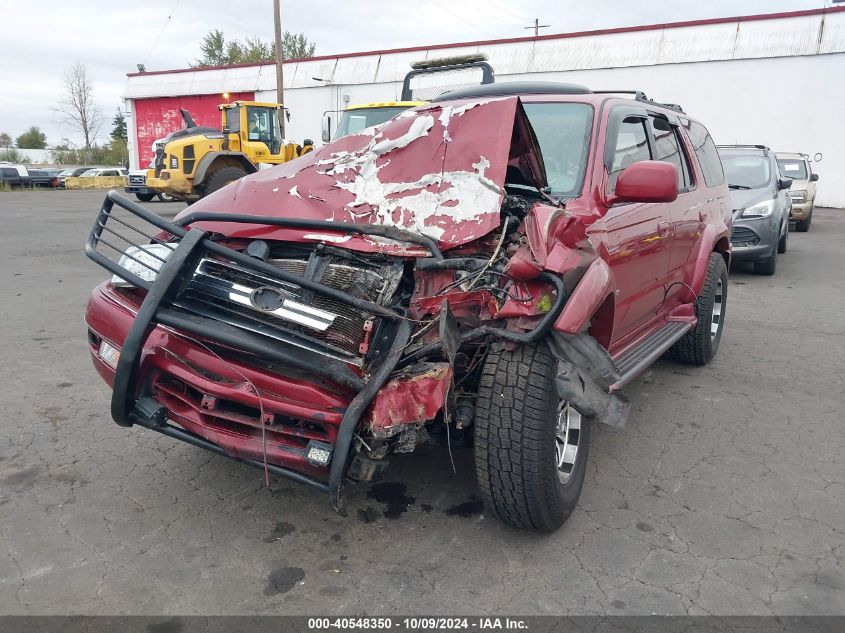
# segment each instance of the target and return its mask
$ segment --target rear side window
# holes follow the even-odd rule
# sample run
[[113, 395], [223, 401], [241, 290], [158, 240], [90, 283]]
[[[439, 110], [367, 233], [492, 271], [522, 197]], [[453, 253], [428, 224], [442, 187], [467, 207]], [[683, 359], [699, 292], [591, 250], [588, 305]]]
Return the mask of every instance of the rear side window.
[[685, 155], [681, 149], [675, 127], [664, 119], [650, 116], [650, 123], [654, 139], [654, 160], [668, 162], [676, 166], [678, 177], [678, 187], [679, 191], [692, 188], [692, 181], [689, 166]]
[[18, 175], [16, 170], [12, 168], [4, 168], [0, 169], [0, 175], [7, 177], [15, 177]]
[[646, 133], [645, 122], [642, 118], [632, 117], [624, 120], [620, 125], [617, 135], [613, 157], [609, 174], [609, 188], [611, 193], [615, 191], [615, 185], [620, 173], [633, 163], [651, 159], [651, 154]]
[[686, 120], [684, 124], [703, 173], [705, 183], [710, 187], [724, 184], [724, 175], [721, 162], [715, 144], [706, 128], [702, 125], [694, 121]]

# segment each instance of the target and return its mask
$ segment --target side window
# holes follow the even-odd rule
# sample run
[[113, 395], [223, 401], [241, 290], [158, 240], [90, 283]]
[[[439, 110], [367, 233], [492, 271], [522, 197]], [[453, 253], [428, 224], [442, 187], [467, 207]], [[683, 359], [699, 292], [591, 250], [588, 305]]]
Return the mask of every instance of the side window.
[[231, 133], [236, 133], [240, 132], [240, 108], [234, 107], [236, 108], [230, 108], [226, 110], [226, 125]]
[[678, 177], [678, 190], [682, 191], [692, 187], [692, 182], [689, 166], [685, 155], [680, 146], [675, 127], [666, 120], [658, 117], [650, 117], [650, 123], [654, 139], [654, 160], [668, 162], [676, 166]]
[[651, 159], [651, 153], [648, 142], [644, 119], [636, 117], [627, 118], [621, 123], [617, 135], [613, 157], [609, 173], [609, 189], [611, 193], [615, 190], [616, 182], [621, 171], [633, 163]]
[[0, 170], [0, 174], [6, 177], [15, 177], [17, 176], [17, 172], [15, 169], [11, 168], [3, 168], [1, 169]]
[[695, 153], [701, 167], [705, 182], [710, 188], [724, 183], [724, 174], [721, 162], [715, 144], [706, 128], [695, 121], [685, 120], [684, 124]]

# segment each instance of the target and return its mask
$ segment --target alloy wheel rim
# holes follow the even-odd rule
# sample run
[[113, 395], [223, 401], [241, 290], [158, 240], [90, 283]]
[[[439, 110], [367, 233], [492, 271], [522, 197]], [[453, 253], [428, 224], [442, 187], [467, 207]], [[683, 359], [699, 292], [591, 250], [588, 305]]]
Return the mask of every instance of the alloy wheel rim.
[[723, 280], [720, 278], [717, 283], [714, 297], [714, 301], [712, 313], [710, 330], [711, 336], [711, 340], [714, 340], [718, 334], [722, 321], [722, 316], [724, 304], [724, 295]]
[[568, 401], [561, 404], [558, 415], [555, 439], [555, 456], [559, 481], [564, 485], [568, 483], [574, 471], [578, 455], [582, 417], [580, 413], [572, 407]]

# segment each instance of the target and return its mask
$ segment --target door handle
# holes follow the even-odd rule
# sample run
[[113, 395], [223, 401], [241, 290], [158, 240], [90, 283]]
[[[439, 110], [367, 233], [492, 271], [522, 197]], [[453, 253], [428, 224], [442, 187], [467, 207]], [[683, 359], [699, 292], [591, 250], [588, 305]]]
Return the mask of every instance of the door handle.
[[657, 230], [659, 235], [665, 235], [669, 233], [670, 223], [666, 221], [660, 221], [657, 226]]

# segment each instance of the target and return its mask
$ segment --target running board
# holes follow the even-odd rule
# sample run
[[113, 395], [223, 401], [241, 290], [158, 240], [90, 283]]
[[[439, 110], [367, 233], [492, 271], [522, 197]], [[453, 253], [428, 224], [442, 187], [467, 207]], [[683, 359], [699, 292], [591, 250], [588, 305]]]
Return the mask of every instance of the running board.
[[608, 389], [612, 392], [618, 390], [628, 385], [642, 373], [656, 360], [666, 352], [669, 348], [689, 331], [692, 327], [691, 323], [679, 321], [668, 321], [661, 328], [640, 343], [627, 350], [614, 361], [620, 376], [619, 380]]

